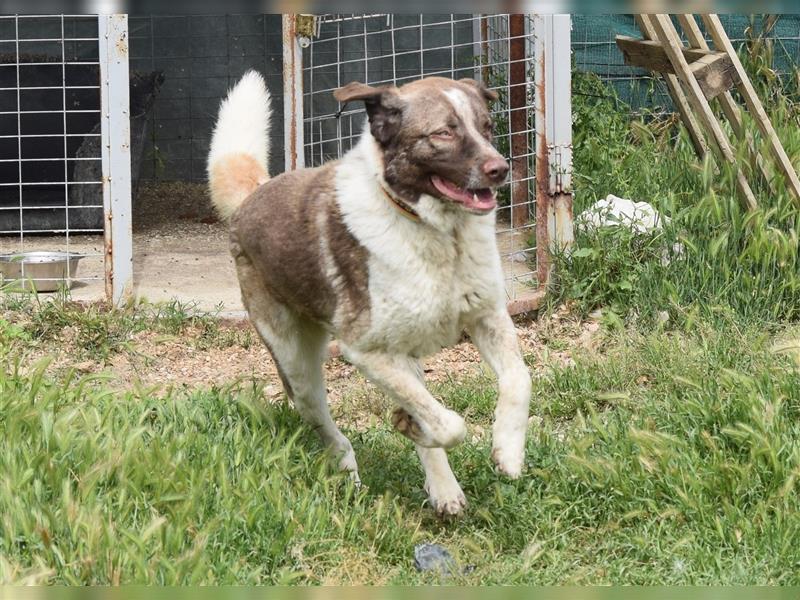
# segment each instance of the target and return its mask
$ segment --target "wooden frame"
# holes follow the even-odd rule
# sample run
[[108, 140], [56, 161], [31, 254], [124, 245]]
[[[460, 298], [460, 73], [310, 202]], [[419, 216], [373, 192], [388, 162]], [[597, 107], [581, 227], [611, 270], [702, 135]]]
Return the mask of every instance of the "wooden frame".
[[[767, 164], [757, 151], [753, 139], [745, 129], [740, 108], [736, 103], [730, 91], [726, 91], [717, 98], [718, 103], [735, 134], [738, 139], [746, 144], [748, 157], [754, 172], [758, 170], [765, 184], [772, 190], [772, 174]], [[682, 14], [677, 17], [690, 46], [704, 50], [710, 49], [693, 15], [689, 14]]]
[[[699, 124], [694, 115], [678, 80], [676, 75], [667, 73], [663, 75], [670, 94], [682, 120], [686, 127], [695, 150], [696, 154], [702, 159], [708, 151], [708, 147]], [[656, 40], [656, 35], [655, 30], [651, 24], [649, 15], [636, 15], [636, 21], [646, 40]]]
[[[692, 14], [678, 15], [678, 21], [689, 43], [688, 47], [684, 46], [670, 16], [665, 14], [639, 14], [636, 19], [645, 39], [639, 40], [625, 36], [618, 36], [616, 41], [625, 58], [627, 64], [647, 68], [664, 76], [671, 95], [692, 140], [695, 150], [699, 157], [705, 158], [709, 146], [706, 142], [706, 135], [717, 158], [736, 166], [737, 159], [724, 128], [712, 108], [710, 101], [716, 100], [736, 136], [745, 146], [751, 171], [759, 175], [767, 187], [771, 189], [773, 174], [745, 127], [740, 106], [735, 101], [729, 90], [736, 87], [744, 100], [748, 111], [762, 133], [774, 161], [796, 200], [800, 202], [800, 180], [785, 151], [717, 15], [711, 14], [701, 15], [704, 25], [714, 44], [713, 50], [709, 47]], [[744, 170], [736, 168], [736, 186], [745, 208], [751, 210], [758, 206]]]
[[[681, 50], [707, 99], [711, 99], [725, 92], [738, 83], [738, 74], [730, 57], [725, 52], [715, 52], [697, 47], [683, 47]], [[643, 40], [625, 36], [617, 36], [616, 41], [625, 58], [626, 63], [632, 66], [642, 67], [664, 74], [675, 74], [674, 68], [662, 44], [656, 41], [647, 39]]]

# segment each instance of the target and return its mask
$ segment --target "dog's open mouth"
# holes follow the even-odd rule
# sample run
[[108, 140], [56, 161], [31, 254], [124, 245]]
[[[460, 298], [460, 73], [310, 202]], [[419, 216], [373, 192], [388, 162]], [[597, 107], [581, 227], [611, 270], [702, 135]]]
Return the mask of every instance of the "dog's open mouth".
[[432, 175], [431, 180], [433, 185], [444, 197], [460, 204], [466, 209], [472, 212], [483, 213], [487, 213], [496, 207], [497, 202], [495, 192], [490, 188], [473, 189], [461, 188], [455, 184], [436, 175]]

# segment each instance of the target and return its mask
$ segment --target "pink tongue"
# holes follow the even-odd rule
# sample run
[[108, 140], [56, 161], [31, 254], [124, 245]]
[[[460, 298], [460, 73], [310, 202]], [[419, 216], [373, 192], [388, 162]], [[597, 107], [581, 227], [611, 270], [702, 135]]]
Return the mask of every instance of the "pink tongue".
[[496, 204], [496, 200], [491, 190], [487, 188], [475, 191], [471, 191], [464, 189], [458, 187], [452, 183], [437, 176], [433, 176], [431, 180], [437, 190], [447, 197], [455, 201], [462, 203], [465, 207], [484, 211], [493, 209]]

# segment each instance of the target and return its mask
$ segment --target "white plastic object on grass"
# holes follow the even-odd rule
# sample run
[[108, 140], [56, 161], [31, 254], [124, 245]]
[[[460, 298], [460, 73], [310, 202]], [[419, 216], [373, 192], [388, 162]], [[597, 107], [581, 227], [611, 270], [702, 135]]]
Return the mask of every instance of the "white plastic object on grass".
[[576, 220], [576, 226], [580, 229], [591, 231], [604, 227], [613, 226], [627, 226], [637, 233], [644, 233], [662, 229], [664, 225], [669, 223], [669, 218], [662, 215], [651, 205], [646, 202], [636, 202], [609, 194], [605, 199], [598, 201], [579, 215]]
[[[579, 215], [575, 220], [576, 229], [586, 231], [595, 231], [603, 227], [618, 226], [624, 226], [629, 228], [638, 235], [662, 230], [670, 221], [669, 217], [660, 214], [653, 206], [646, 202], [636, 202], [609, 194], [605, 199], [598, 201]], [[671, 252], [666, 248], [663, 249], [661, 261], [664, 266], [669, 265], [672, 257], [681, 258], [684, 253], [684, 245], [677, 242], [673, 244]]]

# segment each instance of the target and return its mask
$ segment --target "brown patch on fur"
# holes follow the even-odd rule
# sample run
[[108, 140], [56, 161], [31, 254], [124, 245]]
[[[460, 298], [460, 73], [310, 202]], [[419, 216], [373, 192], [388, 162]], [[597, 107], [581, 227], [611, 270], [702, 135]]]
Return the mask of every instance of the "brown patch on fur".
[[416, 421], [408, 412], [401, 408], [397, 408], [392, 412], [391, 420], [393, 427], [401, 434], [413, 441], [417, 441], [422, 437], [422, 433]]
[[247, 154], [240, 153], [226, 155], [214, 162], [210, 176], [210, 191], [212, 201], [223, 218], [229, 218], [250, 194], [269, 179], [268, 174], [255, 158]]
[[[336, 316], [344, 320], [342, 335], [346, 338], [348, 326], [368, 320], [369, 312], [367, 252], [350, 233], [343, 221], [337, 205], [334, 175], [335, 161], [322, 167], [283, 173], [259, 188], [234, 215], [231, 225], [232, 252], [236, 260], [245, 259], [252, 264], [270, 295], [295, 312], [330, 329], [334, 328]], [[328, 277], [321, 243], [326, 243], [336, 271], [336, 277]]]
[[338, 206], [335, 202], [331, 202], [327, 216], [327, 228], [329, 249], [339, 277], [334, 287], [337, 294], [337, 310], [342, 320], [343, 340], [348, 341], [357, 338], [359, 334], [369, 326], [370, 303], [368, 285], [368, 252], [354, 237], [345, 224]]

